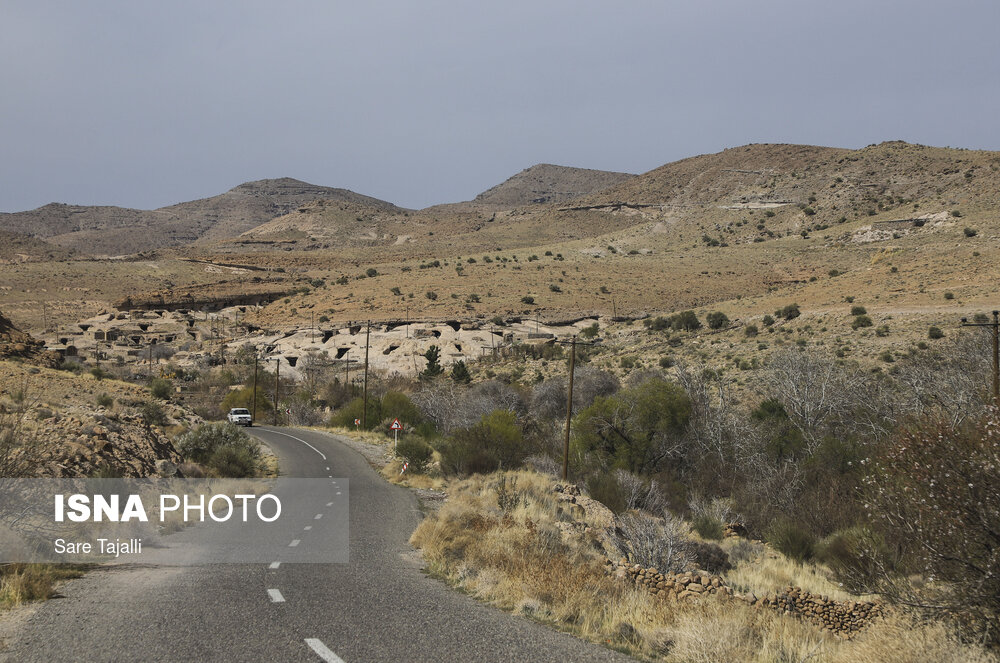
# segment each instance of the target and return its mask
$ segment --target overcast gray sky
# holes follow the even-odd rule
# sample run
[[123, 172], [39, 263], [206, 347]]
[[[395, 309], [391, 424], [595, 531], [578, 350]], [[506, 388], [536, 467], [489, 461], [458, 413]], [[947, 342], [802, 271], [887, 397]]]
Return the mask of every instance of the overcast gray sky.
[[674, 160], [752, 142], [787, 142], [849, 147], [896, 139], [933, 145], [1000, 150], [1000, 2], [983, 1], [694, 1], [458, 1], [206, 0], [0, 0], [0, 211], [17, 211], [55, 201], [150, 208], [217, 194], [247, 180], [286, 176], [349, 189], [411, 207], [464, 200], [537, 162], [639, 173]]

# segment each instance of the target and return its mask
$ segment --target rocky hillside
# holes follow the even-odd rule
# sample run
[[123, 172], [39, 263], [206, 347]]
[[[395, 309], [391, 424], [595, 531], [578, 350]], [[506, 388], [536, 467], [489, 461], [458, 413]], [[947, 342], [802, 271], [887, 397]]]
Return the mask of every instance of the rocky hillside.
[[[0, 428], [14, 431], [25, 456], [27, 473], [33, 476], [62, 477], [87, 477], [101, 470], [128, 477], [150, 476], [158, 472], [158, 462], [180, 463], [181, 458], [165, 432], [170, 425], [192, 425], [201, 421], [181, 408], [167, 403], [154, 402], [146, 388], [112, 379], [98, 379], [92, 375], [28, 366], [21, 362], [0, 361], [0, 384], [5, 385], [0, 397]], [[10, 469], [9, 459], [0, 458], [0, 466]], [[0, 454], [8, 454], [12, 450], [0, 444]]]
[[472, 202], [504, 208], [522, 206], [531, 204], [560, 203], [572, 200], [588, 194], [592, 194], [633, 179], [635, 175], [624, 173], [568, 167], [548, 164], [538, 164], [524, 170], [503, 182], [477, 195]]
[[63, 260], [73, 257], [76, 252], [71, 249], [63, 248], [37, 238], [24, 234], [4, 231], [0, 231], [0, 264], [15, 264], [33, 262]]
[[54, 366], [58, 361], [58, 356], [54, 353], [45, 350], [45, 344], [35, 339], [30, 335], [17, 329], [9, 319], [0, 312], [0, 360], [12, 358], [43, 366]]
[[30, 235], [89, 254], [114, 255], [130, 254], [145, 250], [188, 244], [201, 240], [212, 240], [232, 237], [289, 212], [304, 204], [321, 199], [360, 203], [385, 210], [396, 209], [392, 204], [346, 190], [313, 185], [290, 178], [250, 181], [217, 196], [178, 204], [153, 210], [143, 210], [105, 206], [82, 206], [52, 203], [31, 211], [0, 214], [0, 230]]
[[[925, 213], [956, 210], [963, 213], [996, 209], [1000, 201], [997, 191], [1000, 184], [1000, 153], [929, 147], [893, 141], [856, 150], [798, 145], [754, 144], [673, 162], [576, 202], [572, 206], [577, 209], [615, 209], [656, 210], [673, 219], [747, 225], [747, 214], [762, 210], [768, 226], [793, 227], [796, 231], [872, 217], [877, 221], [915, 218]], [[736, 231], [740, 236], [767, 235], [765, 228], [757, 228], [756, 232]], [[755, 225], [763, 224], [759, 211]]]

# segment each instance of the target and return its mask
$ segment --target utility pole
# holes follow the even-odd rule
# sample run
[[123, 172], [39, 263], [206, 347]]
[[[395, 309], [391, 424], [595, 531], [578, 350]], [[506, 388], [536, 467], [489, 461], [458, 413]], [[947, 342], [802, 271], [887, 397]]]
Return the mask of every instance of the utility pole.
[[362, 427], [367, 431], [367, 413], [368, 391], [369, 348], [370, 328], [370, 319], [367, 323], [366, 332], [366, 342], [365, 357], [364, 374], [363, 397]]
[[258, 354], [257, 349], [255, 346], [254, 365], [253, 385], [252, 394], [252, 422], [257, 420], [256, 414], [257, 406], [257, 388], [258, 366]]
[[995, 407], [1000, 407], [1000, 311], [992, 310], [993, 322], [977, 323], [969, 323], [965, 317], [961, 319], [962, 326], [981, 327], [987, 327], [991, 328], [993, 358], [992, 356], [992, 368], [993, 376], [992, 391], [993, 403]]
[[273, 424], [277, 427], [278, 421], [279, 397], [279, 385], [280, 363], [280, 357], [275, 358], [276, 366], [275, 384], [274, 411]]
[[564, 443], [564, 454], [562, 476], [562, 481], [568, 481], [569, 449], [571, 420], [572, 414], [573, 392], [575, 364], [575, 358], [576, 336], [574, 335], [571, 342], [571, 353], [569, 371], [568, 394], [567, 402], [566, 421]]
[[315, 312], [314, 309], [311, 313], [311, 342], [315, 344]]

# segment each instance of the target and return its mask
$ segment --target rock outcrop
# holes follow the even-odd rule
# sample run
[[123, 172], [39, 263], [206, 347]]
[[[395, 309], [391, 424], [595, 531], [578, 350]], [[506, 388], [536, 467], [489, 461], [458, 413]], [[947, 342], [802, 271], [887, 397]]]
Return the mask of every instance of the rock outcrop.
[[21, 359], [33, 364], [44, 366], [53, 367], [58, 364], [59, 358], [57, 354], [46, 350], [44, 342], [34, 339], [30, 334], [18, 330], [9, 319], [0, 312], [0, 360], [7, 359]]

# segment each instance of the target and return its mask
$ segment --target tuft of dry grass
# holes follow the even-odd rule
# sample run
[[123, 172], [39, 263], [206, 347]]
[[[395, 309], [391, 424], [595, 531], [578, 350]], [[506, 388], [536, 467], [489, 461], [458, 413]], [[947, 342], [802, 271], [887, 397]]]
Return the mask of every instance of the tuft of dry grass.
[[[411, 543], [422, 550], [430, 571], [482, 600], [595, 642], [623, 650], [641, 658], [679, 663], [781, 663], [813, 661], [817, 663], [906, 663], [922, 661], [997, 663], [997, 659], [983, 649], [961, 643], [946, 625], [897, 614], [875, 624], [852, 641], [843, 640], [800, 619], [721, 597], [704, 597], [693, 602], [658, 598], [606, 574], [598, 536], [573, 525], [573, 516], [559, 508], [550, 477], [523, 470], [452, 481], [447, 486], [448, 499], [440, 510], [424, 519], [411, 537]], [[853, 598], [837, 589], [816, 569], [761, 552], [741, 561], [735, 571], [755, 591], [781, 590], [791, 583], [836, 598]], [[501, 482], [518, 499], [497, 500]]]
[[881, 621], [861, 633], [853, 640], [838, 647], [826, 660], [830, 663], [922, 663], [926, 662], [947, 663], [997, 663], [1000, 658], [979, 646], [963, 643], [947, 625], [941, 622], [921, 620], [910, 614], [896, 613]]
[[439, 491], [443, 490], [446, 483], [444, 477], [423, 473], [417, 473], [409, 471], [401, 473], [403, 464], [399, 459], [391, 459], [389, 463], [382, 467], [380, 472], [385, 479], [392, 483], [398, 484], [409, 488], [433, 490]]
[[72, 565], [29, 564], [0, 564], [0, 607], [11, 607], [29, 601], [49, 599], [57, 582], [82, 576], [84, 571], [83, 567]]
[[[774, 592], [780, 592], [790, 586], [798, 587], [810, 593], [824, 595], [831, 599], [840, 601], [863, 600], [867, 598], [851, 594], [831, 579], [830, 573], [823, 567], [811, 564], [800, 564], [765, 546], [760, 546], [756, 553], [737, 562], [734, 567], [723, 575], [734, 590], [742, 592], [752, 591], [759, 596]], [[739, 541], [731, 539], [723, 542], [723, 546], [728, 552]]]

